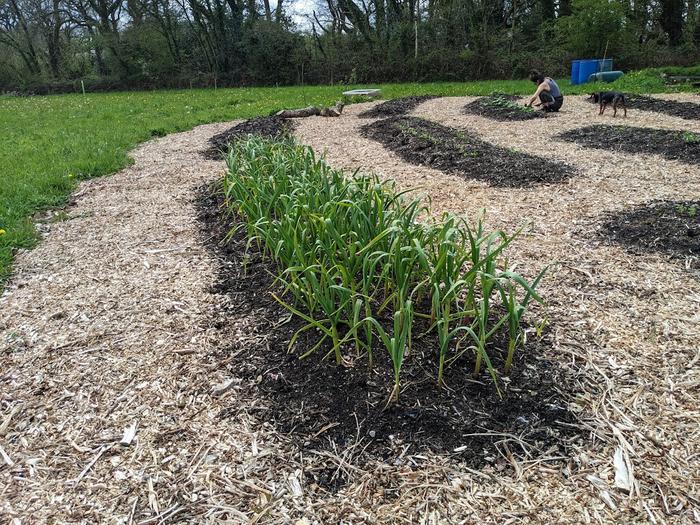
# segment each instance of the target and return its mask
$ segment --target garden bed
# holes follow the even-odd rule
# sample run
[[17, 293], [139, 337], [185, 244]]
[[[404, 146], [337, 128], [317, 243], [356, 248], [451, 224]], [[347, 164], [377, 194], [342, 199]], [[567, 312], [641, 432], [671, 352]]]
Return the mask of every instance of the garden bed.
[[279, 138], [283, 136], [291, 134], [294, 128], [294, 122], [277, 116], [266, 116], [253, 118], [240, 123], [221, 133], [214, 135], [209, 141], [212, 147], [205, 153], [208, 157], [220, 159], [225, 158], [230, 142], [251, 135], [260, 136], [264, 138]]
[[609, 215], [600, 232], [606, 238], [623, 245], [633, 252], [641, 255], [653, 251], [686, 260], [689, 267], [697, 268], [700, 255], [700, 201], [652, 201], [629, 210]]
[[468, 133], [415, 117], [400, 117], [381, 120], [362, 127], [362, 134], [377, 141], [409, 162], [430, 167], [471, 179], [484, 181], [493, 186], [506, 187], [525, 187], [535, 184], [564, 182], [574, 173], [574, 169], [563, 163], [550, 161], [543, 158], [490, 144]]
[[677, 131], [647, 128], [639, 128], [626, 126], [594, 125], [568, 131], [556, 136], [558, 139], [576, 143], [588, 147], [635, 154], [658, 154], [670, 160], [676, 160], [690, 164], [700, 164], [700, 134], [684, 131]]
[[667, 115], [681, 118], [687, 120], [700, 120], [700, 104], [689, 102], [670, 100], [641, 95], [627, 95], [628, 103], [628, 108], [663, 113]]
[[430, 95], [422, 96], [411, 96], [390, 100], [376, 105], [358, 115], [359, 118], [382, 118], [394, 116], [406, 115], [418, 107], [421, 103], [438, 97]]
[[464, 112], [468, 114], [473, 114], [499, 121], [521, 121], [547, 117], [546, 113], [526, 106], [517, 102], [522, 98], [517, 96], [501, 94], [494, 94], [489, 96], [481, 97], [467, 104], [464, 108]]
[[[336, 451], [348, 449], [356, 465], [372, 459], [401, 464], [404, 453], [410, 449], [412, 456], [423, 450], [450, 454], [475, 467], [489, 463], [505, 465], [499, 453], [536, 457], [542, 454], [564, 455], [570, 441], [576, 439], [578, 426], [561, 391], [571, 392], [573, 387], [564, 370], [544, 356], [553, 349], [547, 335], [539, 341], [532, 332], [524, 351], [518, 352], [510, 378], [498, 381], [503, 395], [501, 400], [487, 372], [472, 380], [467, 360], [454, 362], [445, 372], [446, 387], [438, 389], [435, 378], [437, 346], [431, 337], [417, 338], [403, 369], [404, 383], [399, 404], [387, 405], [393, 371], [385, 350], [377, 346], [375, 367], [369, 370], [364, 362], [335, 367], [329, 355], [325, 360], [323, 348], [301, 361], [298, 356], [317, 342], [318, 334], [309, 331], [297, 340], [295, 354], [288, 354], [288, 344], [294, 334], [304, 323], [275, 301], [270, 292], [276, 291], [269, 261], [256, 252], [245, 254], [246, 239], [239, 234], [226, 244], [225, 238], [233, 224], [231, 217], [221, 218], [222, 198], [206, 187], [198, 200], [200, 221], [209, 246], [221, 262], [216, 292], [228, 296], [227, 307], [221, 318], [239, 337], [232, 337], [226, 366], [234, 378], [240, 379], [253, 397], [262, 400], [258, 407], [262, 418], [290, 437], [303, 449]], [[342, 479], [315, 479], [317, 483], [332, 489], [343, 484]], [[239, 406], [234, 405], [220, 414], [221, 418], [235, 417]], [[500, 366], [503, 355], [494, 350], [496, 369]], [[496, 346], [507, 347], [507, 336], [496, 340]]]

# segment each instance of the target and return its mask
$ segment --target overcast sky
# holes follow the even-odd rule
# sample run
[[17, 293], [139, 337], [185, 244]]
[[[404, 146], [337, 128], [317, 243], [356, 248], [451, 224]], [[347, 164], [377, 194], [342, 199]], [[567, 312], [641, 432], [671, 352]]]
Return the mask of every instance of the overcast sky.
[[303, 31], [311, 28], [308, 17], [311, 16], [316, 5], [316, 0], [291, 0], [288, 11], [297, 26]]

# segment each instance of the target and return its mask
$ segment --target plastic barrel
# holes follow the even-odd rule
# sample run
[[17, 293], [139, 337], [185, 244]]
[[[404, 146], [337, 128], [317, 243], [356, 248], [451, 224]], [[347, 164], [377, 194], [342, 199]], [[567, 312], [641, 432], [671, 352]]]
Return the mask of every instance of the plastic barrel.
[[579, 67], [578, 83], [581, 84], [588, 82], [590, 76], [593, 74], [598, 72], [598, 65], [599, 61], [596, 59], [589, 59], [585, 60], [582, 60]]
[[576, 84], [582, 84], [591, 81], [592, 75], [602, 72], [610, 72], [612, 69], [613, 59], [586, 59], [579, 61], [579, 64], [577, 80]]
[[621, 71], [605, 71], [601, 72], [595, 73], [589, 76], [589, 81], [612, 82], [623, 76], [624, 73]]
[[571, 72], [571, 83], [572, 85], [576, 85], [580, 83], [579, 80], [579, 72], [580, 64], [581, 60], [574, 60], [572, 61]]

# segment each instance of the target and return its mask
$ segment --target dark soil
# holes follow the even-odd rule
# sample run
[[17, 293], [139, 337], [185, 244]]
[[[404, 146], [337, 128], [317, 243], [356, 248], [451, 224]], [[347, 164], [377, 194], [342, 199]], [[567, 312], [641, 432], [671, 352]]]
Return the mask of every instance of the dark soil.
[[464, 108], [465, 113], [469, 114], [473, 114], [499, 121], [521, 121], [539, 118], [543, 118], [547, 116], [546, 112], [535, 110], [526, 110], [512, 107], [505, 104], [504, 101], [514, 102], [520, 100], [518, 96], [498, 94], [488, 96], [479, 98], [467, 104]]
[[626, 95], [628, 102], [628, 109], [637, 109], [645, 111], [650, 111], [662, 113], [688, 120], [700, 120], [700, 104], [692, 102], [688, 102], [667, 100], [641, 95]]
[[253, 118], [240, 123], [225, 131], [215, 135], [209, 141], [212, 147], [206, 153], [207, 156], [219, 159], [225, 158], [230, 143], [238, 139], [244, 138], [250, 135], [256, 135], [265, 138], [279, 138], [283, 136], [288, 135], [293, 131], [294, 123], [288, 120], [275, 116], [266, 116]]
[[624, 126], [594, 125], [573, 130], [557, 135], [556, 138], [589, 147], [629, 153], [658, 154], [670, 160], [676, 160], [691, 164], [700, 164], [700, 135], [688, 132]]
[[358, 118], [383, 118], [387, 117], [405, 115], [414, 110], [417, 106], [426, 101], [438, 97], [430, 95], [422, 96], [411, 96], [390, 100], [379, 104], [359, 114]]
[[412, 117], [399, 117], [382, 120], [363, 126], [362, 131], [364, 135], [381, 143], [407, 161], [415, 164], [424, 165], [471, 179], [482, 180], [493, 186], [506, 187], [527, 187], [534, 184], [563, 182], [574, 173], [574, 169], [563, 163], [556, 162], [490, 144], [464, 131], [447, 127], [421, 119]]
[[[452, 454], [476, 467], [499, 458], [496, 448], [505, 443], [514, 455], [565, 454], [569, 442], [578, 436], [576, 421], [560, 391], [571, 384], [566, 371], [546, 357], [552, 350], [549, 340], [531, 337], [525, 350], [519, 352], [509, 381], [501, 381], [502, 400], [485, 373], [474, 380], [470, 372], [471, 360], [464, 359], [450, 366], [445, 376], [449, 388], [436, 388], [436, 345], [431, 336], [418, 338], [404, 366], [400, 404], [384, 409], [390, 391], [392, 372], [385, 350], [375, 350], [376, 365], [370, 372], [363, 357], [351, 367], [339, 367], [320, 350], [302, 361], [297, 356], [315, 343], [317, 336], [310, 332], [300, 338], [295, 355], [287, 353], [289, 339], [304, 324], [271, 298], [272, 282], [269, 263], [253, 252], [244, 260], [245, 239], [236, 236], [228, 245], [221, 242], [232, 223], [221, 219], [221, 199], [204, 190], [199, 202], [199, 211], [204, 235], [221, 262], [219, 281], [213, 292], [227, 295], [228, 305], [220, 317], [231, 335], [228, 358], [222, 358], [232, 377], [240, 378], [250, 397], [262, 400], [255, 408], [261, 418], [292, 438], [302, 449], [344, 451], [359, 442], [353, 453], [356, 462], [374, 458], [399, 464], [405, 451], [410, 455], [427, 450]], [[221, 418], [235, 417], [240, 406], [234, 405], [220, 414]], [[496, 357], [495, 367], [502, 366], [502, 357]]]
[[600, 233], [607, 239], [623, 245], [634, 253], [643, 254], [652, 251], [688, 260], [691, 267], [698, 268], [698, 259], [700, 255], [700, 201], [653, 201], [628, 211], [610, 214]]

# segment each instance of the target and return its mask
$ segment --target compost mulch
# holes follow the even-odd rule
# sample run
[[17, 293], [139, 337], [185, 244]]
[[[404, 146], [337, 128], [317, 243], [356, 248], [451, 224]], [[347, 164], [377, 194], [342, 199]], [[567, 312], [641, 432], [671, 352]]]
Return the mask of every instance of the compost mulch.
[[472, 114], [498, 121], [519, 121], [530, 120], [540, 118], [545, 118], [547, 115], [544, 111], [534, 110], [529, 111], [508, 106], [501, 103], [502, 100], [516, 103], [522, 99], [522, 97], [510, 95], [497, 94], [478, 98], [470, 102], [463, 107], [466, 114]]
[[526, 187], [535, 184], [564, 182], [574, 174], [574, 169], [563, 163], [553, 161], [490, 144], [463, 130], [458, 130], [415, 117], [394, 117], [373, 122], [361, 128], [364, 135], [377, 141], [409, 162], [420, 165], [425, 165], [449, 173], [460, 175], [466, 178], [485, 181], [491, 186], [508, 187]]
[[394, 99], [384, 102], [378, 104], [369, 109], [364, 111], [357, 116], [360, 118], [382, 118], [394, 116], [406, 115], [418, 107], [422, 103], [428, 100], [439, 98], [431, 95], [425, 95], [423, 96], [410, 96]]
[[601, 229], [603, 237], [623, 245], [636, 254], [643, 255], [651, 251], [662, 253], [685, 260], [689, 268], [697, 268], [700, 255], [700, 200], [694, 201], [654, 201], [637, 206], [632, 209], [608, 214], [606, 220]]
[[700, 120], [700, 104], [692, 102], [671, 100], [658, 98], [642, 95], [627, 95], [629, 109], [636, 109], [657, 112], [687, 120]]
[[277, 116], [265, 116], [253, 118], [237, 124], [229, 129], [213, 136], [210, 140], [211, 148], [205, 153], [208, 157], [216, 159], [221, 159], [226, 157], [230, 142], [252, 135], [275, 139], [290, 134], [294, 128], [294, 122]]
[[589, 147], [636, 154], [658, 154], [670, 160], [676, 160], [690, 164], [700, 164], [700, 134], [681, 131], [647, 128], [641, 128], [626, 126], [594, 125], [568, 131], [556, 136], [556, 138]]
[[[568, 441], [577, 437], [577, 424], [561, 391], [572, 393], [565, 371], [544, 356], [552, 348], [549, 341], [532, 336], [517, 354], [510, 377], [499, 378], [500, 396], [485, 369], [478, 377], [472, 377], [473, 359], [463, 358], [446, 368], [445, 379], [447, 387], [440, 389], [436, 384], [438, 350], [434, 334], [416, 338], [402, 370], [403, 381], [400, 403], [386, 406], [393, 379], [391, 363], [383, 347], [374, 347], [375, 365], [370, 371], [364, 355], [352, 363], [337, 367], [326, 346], [303, 360], [298, 357], [319, 341], [315, 333], [300, 337], [291, 354], [288, 346], [293, 334], [305, 324], [274, 300], [271, 292], [281, 292], [274, 287], [269, 260], [263, 260], [259, 253], [245, 250], [246, 240], [241, 234], [226, 242], [225, 237], [235, 222], [230, 216], [222, 216], [221, 196], [204, 187], [199, 202], [199, 214], [211, 248], [227, 263], [222, 266], [215, 292], [227, 294], [230, 298], [224, 318], [228, 324], [247, 318], [255, 319], [247, 328], [249, 334], [264, 335], [257, 344], [232, 345], [228, 351], [237, 358], [227, 365], [232, 376], [242, 379], [254, 389], [251, 397], [263, 397], [269, 400], [261, 417], [274, 424], [278, 430], [293, 437], [298, 446], [305, 449], [334, 451], [355, 448], [358, 465], [373, 459], [399, 464], [408, 449], [413, 454], [427, 451], [449, 454], [475, 468], [498, 461], [501, 452], [508, 450], [517, 457], [537, 457], [547, 453], [565, 457]], [[506, 333], [489, 351], [496, 355], [498, 348], [507, 348]], [[237, 406], [222, 412], [221, 417], [235, 416]], [[493, 364], [502, 369], [504, 355], [498, 355]], [[424, 333], [429, 325], [417, 327], [416, 333]]]

